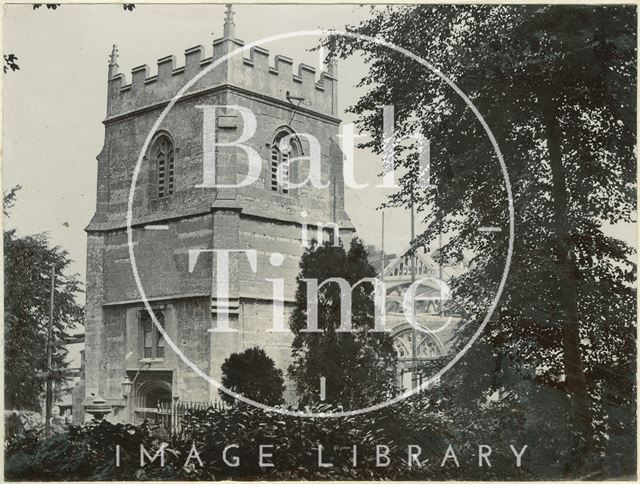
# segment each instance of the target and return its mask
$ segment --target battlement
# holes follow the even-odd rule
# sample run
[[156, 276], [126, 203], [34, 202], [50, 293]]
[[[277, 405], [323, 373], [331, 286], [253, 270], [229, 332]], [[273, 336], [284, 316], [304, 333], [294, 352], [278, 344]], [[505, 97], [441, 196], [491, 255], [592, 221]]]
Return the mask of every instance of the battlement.
[[[219, 64], [204, 75], [189, 89], [187, 93], [227, 84], [264, 96], [289, 103], [287, 93], [292, 97], [304, 99], [301, 107], [323, 114], [337, 117], [337, 78], [334, 66], [330, 65], [326, 71], [321, 71], [318, 77], [314, 67], [301, 63], [294, 67], [293, 59], [283, 55], [275, 55], [272, 60], [269, 50], [255, 46], [248, 50], [235, 55]], [[117, 72], [117, 52], [115, 48], [109, 67], [107, 118], [112, 118], [142, 108], [171, 100], [185, 84], [223, 56], [243, 46], [245, 42], [230, 38], [221, 38], [214, 41], [211, 55], [207, 57], [203, 46], [199, 45], [185, 50], [184, 66], [176, 66], [176, 56], [170, 55], [157, 60], [157, 73], [152, 75], [147, 64], [131, 69], [131, 82], [127, 83], [125, 74]]]

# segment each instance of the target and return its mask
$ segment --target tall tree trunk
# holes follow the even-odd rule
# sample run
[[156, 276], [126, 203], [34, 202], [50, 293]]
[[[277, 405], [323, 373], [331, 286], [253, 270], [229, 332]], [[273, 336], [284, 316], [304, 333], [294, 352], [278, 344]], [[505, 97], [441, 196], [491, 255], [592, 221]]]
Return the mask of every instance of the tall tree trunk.
[[562, 329], [562, 345], [567, 389], [569, 393], [573, 412], [586, 448], [589, 449], [592, 445], [591, 415], [587, 388], [581, 354], [579, 328], [577, 279], [578, 271], [571, 245], [568, 216], [569, 210], [569, 195], [564, 167], [562, 162], [561, 137], [557, 106], [549, 94], [551, 90], [541, 95], [543, 116], [546, 132], [547, 145], [552, 176], [552, 190], [554, 214], [554, 227], [556, 242], [556, 251], [560, 288], [558, 303], [562, 309], [560, 314], [564, 318]]

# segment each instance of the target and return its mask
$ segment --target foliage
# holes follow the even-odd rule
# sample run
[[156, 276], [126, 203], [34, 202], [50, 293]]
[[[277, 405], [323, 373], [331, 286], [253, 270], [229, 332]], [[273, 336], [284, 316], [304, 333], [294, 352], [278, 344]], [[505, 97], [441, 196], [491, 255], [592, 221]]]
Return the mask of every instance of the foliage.
[[[112, 424], [104, 421], [86, 425], [82, 427], [71, 427], [68, 432], [56, 434], [46, 439], [41, 436], [27, 435], [10, 443], [6, 451], [5, 478], [10, 480], [55, 481], [80, 480], [131, 480], [174, 479], [181, 480], [189, 475], [178, 462], [178, 453], [171, 451], [165, 452], [165, 467], [150, 464], [140, 468], [140, 445], [144, 446], [152, 457], [161, 442], [143, 425], [138, 427], [126, 424]], [[121, 460], [119, 468], [115, 464], [116, 446], [120, 446]]]
[[[257, 402], [272, 406], [283, 404], [285, 387], [284, 379], [282, 371], [276, 367], [274, 362], [261, 348], [256, 347], [248, 349], [241, 353], [234, 353], [222, 364], [222, 385], [226, 388], [231, 390]], [[225, 392], [219, 391], [222, 399], [229, 403], [234, 403], [236, 400]]]
[[[631, 263], [633, 248], [606, 233], [607, 225], [633, 221], [635, 210], [635, 148], [636, 10], [625, 6], [455, 5], [391, 8], [374, 11], [371, 17], [350, 31], [379, 38], [412, 51], [446, 74], [472, 100], [496, 138], [505, 161], [513, 192], [515, 241], [508, 282], [498, 308], [483, 337], [492, 346], [496, 363], [506, 358], [517, 362], [513, 384], [530, 380], [564, 392], [570, 397], [572, 422], [566, 431], [577, 436], [576, 469], [582, 453], [616, 459], [609, 440], [612, 429], [632, 437], [635, 433], [635, 264]], [[441, 78], [398, 52], [380, 45], [334, 36], [327, 43], [333, 55], [363, 56], [370, 70], [360, 84], [369, 90], [350, 110], [358, 116], [358, 126], [373, 137], [362, 145], [383, 154], [381, 105], [395, 106], [395, 137], [421, 132], [431, 143], [430, 188], [418, 186], [418, 151], [406, 144], [396, 146], [395, 167], [402, 173], [400, 190], [387, 204], [405, 207], [412, 203], [430, 227], [415, 243], [428, 243], [438, 227], [452, 236], [442, 250], [443, 258], [473, 253], [472, 270], [450, 283], [468, 316], [458, 344], [464, 344], [483, 317], [501, 280], [507, 253], [509, 218], [505, 186], [490, 139], [472, 112]], [[499, 226], [502, 232], [478, 232], [484, 226]], [[548, 411], [544, 404], [527, 412]], [[495, 373], [498, 364], [486, 370]]]
[[45, 420], [41, 413], [27, 410], [4, 410], [4, 428], [5, 442], [10, 440], [16, 435], [31, 432], [38, 433], [39, 430], [43, 430], [45, 426], [44, 424]]
[[[198, 480], [253, 479], [279, 480], [290, 479], [367, 479], [400, 476], [410, 477], [421, 475], [406, 467], [406, 445], [410, 443], [423, 446], [423, 457], [439, 461], [446, 446], [439, 436], [445, 431], [423, 421], [418, 427], [411, 420], [416, 416], [411, 408], [403, 407], [402, 412], [388, 411], [328, 421], [288, 417], [272, 412], [266, 413], [246, 405], [221, 409], [195, 410], [183, 417], [183, 438], [166, 441], [164, 468], [156, 461], [140, 468], [140, 444], [152, 456], [163, 442], [154, 437], [145, 426], [138, 427], [104, 422], [70, 429], [68, 433], [58, 434], [48, 439], [25, 438], [12, 443], [7, 450], [5, 477], [12, 480]], [[375, 445], [389, 446], [390, 466], [375, 467]], [[260, 467], [259, 460], [260, 445], [274, 445], [262, 452], [274, 454], [265, 460], [273, 462], [273, 467]], [[222, 461], [223, 448], [232, 444], [239, 446], [228, 451], [227, 459], [240, 458], [240, 465], [232, 468]], [[318, 445], [324, 448], [322, 461], [334, 464], [326, 468], [318, 465]], [[352, 447], [358, 444], [357, 466], [352, 465]], [[115, 445], [120, 445], [120, 467], [115, 466]], [[430, 466], [426, 475], [441, 472], [438, 466]], [[317, 412], [333, 410], [325, 405], [313, 408]], [[202, 465], [194, 455], [189, 459], [194, 444]]]
[[[376, 277], [376, 270], [368, 263], [366, 250], [358, 239], [354, 239], [347, 253], [342, 246], [335, 246], [328, 242], [319, 247], [314, 240], [302, 256], [295, 304], [289, 324], [294, 336], [292, 347], [293, 362], [289, 368], [289, 375], [296, 384], [301, 404], [306, 405], [320, 400], [320, 377], [326, 377], [326, 401], [347, 408], [360, 408], [384, 401], [396, 393], [395, 381], [396, 355], [391, 339], [387, 334], [374, 332], [374, 313], [373, 284], [367, 281], [353, 287], [364, 278]], [[339, 332], [342, 297], [339, 285], [333, 281], [321, 286], [328, 278], [341, 278], [347, 281], [352, 288], [351, 322], [352, 332]], [[315, 301], [307, 301], [307, 284], [304, 279], [316, 279], [319, 286], [317, 303], [318, 309], [318, 332], [306, 332], [308, 317], [307, 304]]]
[[[145, 425], [138, 427], [104, 422], [71, 429], [44, 441], [41, 434], [30, 433], [11, 440], [6, 449], [5, 478], [15, 480], [378, 480], [502, 480], [559, 479], [565, 476], [580, 478], [585, 476], [566, 468], [571, 440], [570, 432], [558, 432], [557, 428], [567, 429], [570, 406], [566, 393], [558, 389], [521, 379], [510, 389], [491, 394], [485, 392], [490, 376], [483, 370], [493, 353], [488, 345], [474, 347], [437, 387], [395, 405], [361, 415], [327, 419], [300, 418], [262, 411], [248, 405], [192, 410], [182, 417], [180, 436], [161, 440], [153, 435]], [[152, 456], [162, 443], [166, 443], [164, 469], [157, 460], [140, 468], [140, 444]], [[616, 477], [625, 478], [633, 474], [633, 467], [602, 467], [592, 478]], [[478, 467], [478, 444], [491, 444], [490, 466]], [[407, 466], [408, 445], [420, 446], [422, 466]], [[389, 466], [375, 466], [376, 446], [389, 446]], [[499, 386], [511, 378], [511, 365], [503, 364], [497, 375]], [[460, 464], [459, 468], [451, 462], [442, 463], [448, 445], [452, 445]], [[526, 445], [521, 467], [517, 467], [509, 444], [519, 451]], [[274, 467], [260, 467], [259, 462], [260, 445], [266, 446], [262, 452], [273, 455], [264, 459]], [[314, 412], [335, 411], [336, 406], [316, 405], [308, 409]], [[240, 466], [232, 467], [223, 461], [222, 451], [232, 444], [226, 456], [229, 462], [239, 459]], [[533, 406], [546, 405], [545, 414], [528, 411]], [[120, 467], [115, 466], [115, 445], [120, 445]], [[331, 466], [319, 466], [318, 447], [323, 447], [322, 462]], [[353, 465], [353, 445], [357, 445], [357, 463]]]
[[[53, 342], [57, 343], [53, 349], [53, 368], [60, 370], [66, 368], [68, 364], [65, 360], [66, 349], [62, 343], [69, 330], [82, 323], [83, 311], [76, 301], [76, 297], [81, 291], [81, 284], [77, 274], [69, 276], [65, 275], [71, 262], [66, 251], [59, 247], [51, 247], [46, 234], [41, 234], [19, 237], [13, 229], [4, 231], [4, 270], [5, 292], [4, 296], [5, 380], [5, 408], [38, 410], [40, 406], [39, 399], [44, 387], [44, 379], [38, 376], [37, 372], [43, 372], [47, 369], [46, 354], [46, 342], [50, 308], [51, 267], [55, 269], [54, 315], [53, 326]], [[16, 193], [15, 189], [4, 195], [4, 213], [14, 204]], [[61, 383], [67, 380], [63, 372], [56, 372], [54, 381]]]
[[19, 70], [19, 66], [17, 63], [18, 57], [14, 54], [5, 54], [4, 57], [4, 62], [3, 69], [4, 73], [7, 73], [10, 68], [12, 72], [13, 71]]
[[[42, 436], [30, 435], [11, 441], [7, 447], [5, 477], [12, 480], [245, 480], [430, 480], [557, 479], [563, 475], [563, 451], [566, 447], [566, 435], [549, 435], [549, 430], [561, 420], [569, 407], [566, 396], [561, 391], [533, 385], [526, 392], [527, 400], [516, 400], [513, 393], [490, 402], [479, 391], [476, 355], [466, 362], [471, 367], [452, 375], [448, 383], [412, 400], [366, 414], [328, 420], [293, 417], [262, 411], [248, 405], [192, 411], [183, 416], [181, 437], [160, 441], [144, 425], [140, 427], [105, 422], [72, 428], [68, 432], [43, 440]], [[166, 445], [164, 468], [157, 460], [140, 468], [140, 444], [152, 456], [164, 441]], [[527, 405], [543, 400], [552, 404], [544, 419], [527, 414]], [[478, 467], [478, 443], [492, 445], [491, 466]], [[421, 466], [407, 466], [408, 445], [419, 445]], [[388, 446], [389, 466], [375, 466], [376, 446]], [[442, 463], [448, 444], [455, 450], [460, 466]], [[520, 450], [526, 444], [522, 467], [517, 468], [509, 444]], [[231, 464], [237, 457], [240, 465], [234, 468], [223, 461], [223, 449], [234, 444], [226, 456]], [[259, 466], [260, 445], [265, 453], [273, 455], [264, 459], [273, 467]], [[316, 412], [337, 410], [329, 405], [318, 405], [309, 409]], [[120, 467], [115, 466], [115, 446], [120, 445]], [[327, 467], [319, 465], [318, 450], [322, 446], [322, 461]], [[353, 445], [357, 445], [356, 465], [353, 464]], [[467, 392], [467, 398], [460, 398], [460, 392]]]
[[17, 185], [11, 189], [7, 191], [3, 194], [3, 212], [4, 216], [8, 217], [11, 209], [15, 206], [18, 191], [22, 188], [20, 185]]
[[[263, 412], [251, 407], [245, 406], [222, 410], [208, 410], [195, 412], [187, 416], [186, 423], [189, 430], [186, 435], [188, 440], [197, 442], [208, 478], [253, 479], [307, 479], [312, 480], [388, 478], [417, 475], [406, 468], [406, 444], [411, 443], [423, 446], [423, 458], [441, 456], [443, 445], [443, 429], [438, 429], [436, 423], [422, 421], [419, 427], [415, 427], [412, 418], [416, 414], [408, 405], [352, 417], [325, 419], [312, 419], [286, 416], [272, 412]], [[237, 444], [238, 448], [228, 454], [239, 457], [241, 466], [227, 469], [221, 461], [221, 449], [231, 443]], [[375, 445], [388, 445], [391, 464], [387, 467], [375, 467]], [[272, 468], [260, 467], [258, 459], [259, 445], [273, 445]], [[314, 412], [335, 411], [336, 407], [325, 405], [317, 405], [309, 409]], [[323, 462], [334, 464], [330, 467], [318, 466], [318, 446], [323, 448]], [[356, 467], [352, 462], [352, 447], [357, 444], [359, 448]]]

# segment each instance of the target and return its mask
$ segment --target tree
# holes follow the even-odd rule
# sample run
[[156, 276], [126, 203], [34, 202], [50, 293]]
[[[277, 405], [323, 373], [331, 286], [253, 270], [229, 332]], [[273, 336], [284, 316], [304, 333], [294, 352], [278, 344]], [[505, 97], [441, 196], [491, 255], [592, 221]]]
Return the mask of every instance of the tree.
[[[373, 283], [363, 282], [354, 287], [362, 279], [376, 277], [376, 271], [368, 262], [366, 250], [357, 238], [352, 241], [348, 252], [341, 246], [334, 246], [330, 241], [319, 247], [314, 240], [305, 251], [301, 259], [295, 305], [289, 324], [294, 336], [292, 347], [293, 361], [289, 368], [289, 375], [296, 384], [301, 403], [305, 405], [320, 402], [320, 378], [325, 377], [325, 402], [354, 409], [382, 402], [396, 394], [396, 355], [391, 339], [387, 334], [374, 332], [374, 314]], [[339, 332], [342, 299], [339, 285], [334, 282], [323, 283], [330, 278], [342, 278], [352, 287], [351, 332]], [[317, 302], [318, 332], [305, 332], [308, 321], [308, 304], [315, 302], [307, 300], [307, 279], [316, 279], [319, 288]]]
[[6, 74], [9, 70], [14, 71], [19, 70], [19, 67], [17, 63], [18, 57], [14, 54], [5, 54], [4, 57], [4, 61], [3, 70]]
[[[523, 378], [563, 390], [570, 399], [573, 418], [568, 424], [578, 437], [574, 463], [579, 466], [584, 450], [593, 450], [594, 445], [612, 455], [609, 433], [635, 435], [635, 265], [630, 260], [634, 251], [627, 244], [605, 233], [604, 226], [633, 221], [635, 210], [635, 149], [636, 10], [622, 6], [509, 6], [467, 5], [385, 8], [351, 31], [384, 39], [417, 54], [447, 75], [472, 100], [498, 141], [506, 163], [513, 192], [516, 237], [508, 283], [484, 339], [492, 345], [498, 365], [507, 357]], [[395, 135], [404, 136], [420, 131], [431, 143], [430, 183], [437, 188], [419, 188], [418, 152], [407, 145], [397, 147], [396, 168], [405, 170], [399, 192], [390, 198], [389, 205], [406, 206], [412, 203], [430, 226], [453, 235], [442, 251], [442, 257], [473, 253], [472, 270], [451, 282], [458, 297], [466, 301], [466, 320], [460, 343], [474, 331], [499, 283], [507, 254], [508, 208], [505, 188], [490, 140], [469, 108], [439, 77], [398, 52], [364, 41], [331, 36], [327, 44], [334, 56], [363, 55], [370, 69], [360, 84], [369, 90], [351, 109], [359, 118], [359, 128], [372, 134], [371, 140], [361, 145], [381, 154], [384, 150], [380, 104], [395, 106]], [[429, 229], [414, 244], [428, 243], [436, 230]], [[482, 226], [499, 226], [502, 232], [478, 232]]]
[[[241, 353], [234, 353], [222, 364], [222, 383], [224, 387], [260, 403], [271, 406], [283, 404], [285, 387], [284, 379], [282, 370], [276, 368], [274, 361], [261, 348], [255, 347], [248, 349]], [[236, 399], [221, 390], [220, 393], [221, 398], [228, 403], [232, 403]]]
[[[51, 268], [55, 268], [55, 281], [53, 335], [53, 368], [64, 369], [69, 365], [65, 360], [66, 349], [62, 343], [70, 330], [83, 322], [83, 310], [75, 298], [82, 292], [77, 273], [70, 276], [65, 275], [71, 262], [66, 251], [59, 247], [51, 247], [46, 234], [18, 237], [14, 229], [4, 231], [4, 275], [5, 291], [4, 295], [5, 381], [5, 408], [39, 410], [45, 380], [37, 373], [47, 371], [46, 344], [50, 305]], [[5, 215], [13, 205], [19, 186], [4, 195], [4, 209]], [[54, 381], [60, 384], [68, 380], [62, 371], [54, 373]]]

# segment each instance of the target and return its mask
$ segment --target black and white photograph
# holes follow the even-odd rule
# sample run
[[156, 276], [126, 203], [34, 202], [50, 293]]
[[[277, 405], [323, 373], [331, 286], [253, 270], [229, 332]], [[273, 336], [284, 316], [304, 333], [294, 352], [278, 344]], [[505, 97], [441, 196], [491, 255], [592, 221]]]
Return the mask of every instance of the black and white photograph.
[[4, 474], [5, 481], [637, 481], [637, 7], [636, 3], [566, 3], [138, 3], [4, 3], [2, 40], [4, 60], [2, 91]]

